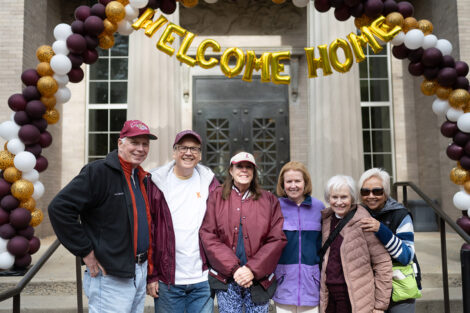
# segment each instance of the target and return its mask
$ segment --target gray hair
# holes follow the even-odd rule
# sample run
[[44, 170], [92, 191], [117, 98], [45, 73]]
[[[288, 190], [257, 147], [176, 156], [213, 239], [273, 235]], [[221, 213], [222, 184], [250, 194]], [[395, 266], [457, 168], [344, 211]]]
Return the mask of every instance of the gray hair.
[[382, 187], [384, 188], [384, 192], [387, 198], [389, 197], [390, 193], [390, 175], [384, 169], [378, 168], [371, 168], [363, 173], [360, 178], [358, 182], [359, 189], [360, 188], [362, 188], [363, 184], [369, 179], [373, 177], [380, 179], [382, 183]]
[[325, 187], [325, 191], [324, 195], [326, 202], [329, 202], [330, 195], [332, 191], [337, 191], [343, 187], [348, 187], [352, 200], [352, 204], [356, 203], [357, 196], [356, 185], [353, 178], [351, 176], [341, 175], [335, 175], [329, 179]]

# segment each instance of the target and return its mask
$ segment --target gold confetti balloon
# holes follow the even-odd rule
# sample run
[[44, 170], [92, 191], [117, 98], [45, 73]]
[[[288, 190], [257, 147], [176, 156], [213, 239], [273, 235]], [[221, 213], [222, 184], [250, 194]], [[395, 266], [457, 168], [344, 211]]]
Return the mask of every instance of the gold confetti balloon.
[[28, 211], [33, 212], [35, 209], [36, 205], [36, 201], [32, 197], [25, 200], [21, 200], [19, 206], [19, 207], [26, 208]]
[[99, 36], [99, 44], [100, 48], [105, 49], [109, 49], [113, 47], [115, 42], [114, 40], [114, 36], [105, 34]]
[[40, 76], [52, 76], [54, 73], [49, 63], [50, 62], [42, 62], [38, 64], [36, 68], [37, 72]]
[[8, 150], [7, 147], [8, 141], [6, 141], [4, 145], [4, 150]]
[[14, 182], [11, 187], [11, 192], [14, 197], [20, 200], [25, 200], [31, 197], [34, 191], [34, 187], [32, 183], [31, 182], [24, 179], [21, 179]]
[[361, 27], [369, 25], [371, 22], [371, 20], [368, 16], [364, 15], [360, 16], [362, 17], [355, 18], [354, 23], [357, 29], [360, 29]]
[[452, 107], [456, 109], [460, 109], [466, 106], [470, 101], [470, 95], [468, 91], [463, 89], [456, 89], [452, 91], [451, 92], [448, 99], [449, 103]]
[[37, 85], [38, 91], [40, 92], [42, 96], [49, 97], [53, 96], [57, 91], [58, 89], [58, 85], [55, 79], [51, 76], [43, 76], [38, 80]]
[[47, 110], [43, 116], [43, 117], [47, 122], [49, 124], [54, 124], [58, 122], [60, 118], [60, 115], [58, 111], [54, 108], [53, 109]]
[[109, 35], [110, 35], [114, 34], [117, 30], [118, 26], [117, 24], [112, 22], [108, 19], [104, 19], [103, 23], [104, 27], [103, 33]]
[[49, 63], [51, 59], [55, 54], [51, 46], [47, 45], [41, 45], [36, 51], [36, 55], [39, 61], [41, 62], [45, 62]]
[[106, 5], [105, 12], [108, 19], [112, 22], [117, 23], [124, 19], [125, 17], [125, 9], [123, 5], [120, 2], [116, 1], [111, 1]]
[[181, 0], [179, 1], [183, 4], [182, 5], [188, 8], [192, 8], [196, 6], [197, 5], [199, 1], [197, 0]]
[[123, 5], [123, 6], [127, 6], [125, 5], [129, 4], [130, 1], [128, 0], [115, 0], [117, 1]]
[[418, 21], [413, 17], [408, 17], [404, 19], [403, 25], [402, 29], [405, 33], [412, 29], [417, 29], [418, 27]]
[[14, 159], [14, 155], [8, 151], [6, 150], [4, 150], [0, 152], [0, 169], [5, 170], [6, 168], [14, 166], [14, 162], [13, 164]]
[[436, 90], [438, 85], [436, 81], [430, 80], [424, 80], [421, 84], [421, 90], [424, 95], [430, 96], [435, 94]]
[[389, 26], [393, 27], [396, 26], [403, 27], [404, 18], [401, 13], [395, 12], [391, 12], [393, 13], [389, 13], [386, 18], [386, 22]]
[[469, 172], [464, 169], [458, 167], [454, 167], [451, 171], [450, 174], [450, 178], [452, 182], [458, 185], [462, 185], [469, 180], [470, 177]]
[[35, 210], [31, 212], [31, 217], [30, 226], [35, 227], [39, 225], [42, 221], [44, 217], [43, 212], [39, 209], [36, 208]]
[[40, 99], [41, 102], [45, 105], [47, 109], [53, 109], [55, 107], [56, 103], [56, 98], [53, 96], [48, 97], [42, 96]]
[[428, 35], [432, 33], [433, 31], [433, 25], [429, 20], [423, 19], [419, 21], [418, 22], [418, 28], [425, 34], [423, 35]]
[[3, 178], [7, 181], [11, 183], [13, 183], [18, 180], [21, 179], [22, 173], [21, 171], [16, 168], [17, 167], [12, 166], [5, 169], [3, 173]]
[[441, 99], [443, 100], [447, 100], [450, 95], [451, 91], [452, 93], [452, 88], [442, 87], [443, 86], [438, 86], [436, 89], [436, 96]]

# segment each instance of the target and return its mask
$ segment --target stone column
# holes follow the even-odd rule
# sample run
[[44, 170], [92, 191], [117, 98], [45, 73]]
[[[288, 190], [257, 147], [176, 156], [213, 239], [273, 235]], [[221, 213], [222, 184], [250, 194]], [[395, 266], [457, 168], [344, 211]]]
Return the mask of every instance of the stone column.
[[[145, 35], [143, 29], [136, 31], [130, 36], [129, 49], [128, 94], [128, 119], [139, 119], [146, 123], [151, 128], [151, 132], [158, 136], [158, 140], [151, 143], [149, 156], [144, 164], [144, 168], [149, 169], [165, 163], [171, 159], [171, 149], [175, 135], [181, 128], [180, 77], [180, 63], [175, 57], [176, 51], [172, 57], [156, 48], [156, 44], [166, 26], [166, 24], [150, 38]], [[179, 14], [178, 10], [170, 16], [166, 16], [169, 22], [179, 24]], [[171, 46], [177, 51], [181, 41], [175, 33], [176, 40]], [[154, 21], [161, 13], [157, 11]]]
[[[309, 141], [308, 167], [312, 176], [313, 196], [323, 199], [323, 192], [325, 184], [330, 177], [336, 174], [342, 174], [351, 175], [354, 179], [358, 179], [363, 170], [363, 158], [362, 154], [363, 148], [361, 130], [360, 94], [358, 64], [354, 63], [350, 71], [344, 74], [334, 71], [333, 75], [323, 76], [322, 69], [318, 70], [318, 77], [309, 79], [308, 89], [309, 105], [309, 131], [305, 139]], [[308, 8], [308, 47], [315, 47], [324, 44], [329, 45], [336, 37], [345, 39], [348, 34], [356, 30], [352, 18], [346, 22], [340, 22], [335, 19], [332, 9], [326, 13], [319, 13], [315, 9], [311, 1]], [[318, 49], [314, 49], [317, 57], [318, 57]]]

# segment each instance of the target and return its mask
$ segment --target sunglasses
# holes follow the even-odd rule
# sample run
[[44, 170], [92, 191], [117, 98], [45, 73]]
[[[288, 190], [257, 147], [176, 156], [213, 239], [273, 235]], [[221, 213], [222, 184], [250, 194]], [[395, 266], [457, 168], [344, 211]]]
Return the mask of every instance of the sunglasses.
[[384, 193], [384, 188], [375, 188], [371, 189], [365, 188], [361, 188], [360, 191], [361, 196], [367, 196], [372, 192], [373, 195], [376, 196], [382, 196]]

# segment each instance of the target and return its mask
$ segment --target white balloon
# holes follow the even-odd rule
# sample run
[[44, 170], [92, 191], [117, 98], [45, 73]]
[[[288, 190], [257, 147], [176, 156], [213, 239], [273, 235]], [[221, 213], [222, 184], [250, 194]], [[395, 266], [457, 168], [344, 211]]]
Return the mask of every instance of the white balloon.
[[17, 138], [12, 138], [14, 139], [9, 140], [7, 144], [7, 148], [12, 154], [16, 155], [21, 152], [24, 151], [25, 147], [25, 145], [21, 140]]
[[452, 52], [452, 45], [448, 40], [444, 39], [439, 39], [436, 44], [435, 47], [441, 51], [443, 55], [450, 55]]
[[469, 133], [470, 131], [470, 113], [464, 113], [458, 118], [457, 123], [458, 128], [463, 132]]
[[292, 0], [292, 2], [295, 6], [300, 7], [304, 7], [308, 4], [309, 0]]
[[36, 181], [33, 185], [34, 187], [34, 191], [32, 195], [32, 198], [36, 200], [38, 200], [43, 196], [44, 192], [45, 191], [44, 186], [40, 181]]
[[446, 113], [450, 107], [450, 106], [447, 100], [443, 100], [438, 98], [436, 98], [433, 103], [432, 105], [432, 109], [435, 114], [438, 115], [442, 115], [446, 114]]
[[69, 54], [69, 50], [67, 46], [66, 41], [62, 40], [58, 40], [53, 43], [52, 48], [53, 50], [56, 55], [59, 54], [67, 55]]
[[423, 43], [424, 38], [424, 34], [421, 30], [417, 29], [412, 29], [406, 33], [404, 41], [405, 46], [410, 49], [417, 49], [421, 47]]
[[72, 64], [70, 60], [67, 56], [60, 54], [56, 55], [55, 55], [51, 58], [50, 63], [52, 69], [56, 74], [63, 75], [67, 74], [71, 69], [72, 68]]
[[217, 2], [219, 0], [205, 0], [206, 3], [213, 4]]
[[4, 269], [5, 270], [10, 268], [14, 265], [15, 259], [15, 258], [13, 255], [6, 251], [7, 252], [0, 253], [0, 269]]
[[7, 251], [7, 248], [8, 240], [4, 239], [0, 237], [0, 253], [3, 253]]
[[118, 25], [117, 32], [122, 35], [127, 36], [131, 34], [134, 30], [131, 23], [125, 19], [119, 22], [118, 21]]
[[129, 3], [133, 8], [138, 9], [145, 7], [148, 3], [148, 0], [130, 0]]
[[128, 4], [125, 7], [125, 14], [126, 12], [125, 18], [126, 20], [131, 21], [138, 17], [139, 10], [135, 8], [134, 8]]
[[468, 210], [470, 207], [470, 195], [465, 192], [466, 191], [461, 190], [454, 194], [453, 201], [454, 206], [461, 210]]
[[7, 141], [16, 138], [18, 138], [18, 133], [20, 129], [20, 126], [18, 125], [13, 121], [5, 121], [0, 124], [0, 136], [7, 140]]
[[435, 35], [431, 34], [427, 35], [426, 35], [423, 40], [423, 46], [422, 44], [423, 49], [426, 49], [431, 48], [436, 46], [438, 39]]
[[69, 88], [67, 87], [62, 87], [58, 89], [58, 90], [54, 95], [58, 104], [62, 104], [65, 103], [69, 101], [71, 97], [71, 92]]
[[57, 82], [59, 86], [59, 87], [63, 87], [67, 84], [69, 83], [69, 79], [68, 75], [62, 75], [54, 74], [53, 77]]
[[36, 164], [36, 159], [34, 155], [30, 152], [26, 151], [22, 151], [17, 154], [14, 159], [14, 164], [17, 169], [23, 172], [28, 172], [34, 169], [34, 168]]
[[65, 41], [72, 33], [71, 26], [67, 24], [63, 23], [59, 24], [54, 28], [54, 36], [56, 40], [63, 40]]
[[403, 43], [405, 39], [405, 33], [402, 31], [398, 33], [391, 41], [392, 44], [395, 45], [399, 45], [403, 44]]
[[463, 111], [456, 109], [451, 107], [451, 108], [448, 109], [446, 113], [446, 116], [448, 120], [456, 123], [460, 116], [464, 114]]
[[33, 169], [31, 171], [25, 172], [22, 173], [22, 179], [25, 179], [33, 183], [34, 183], [39, 180], [39, 172], [37, 170]]

